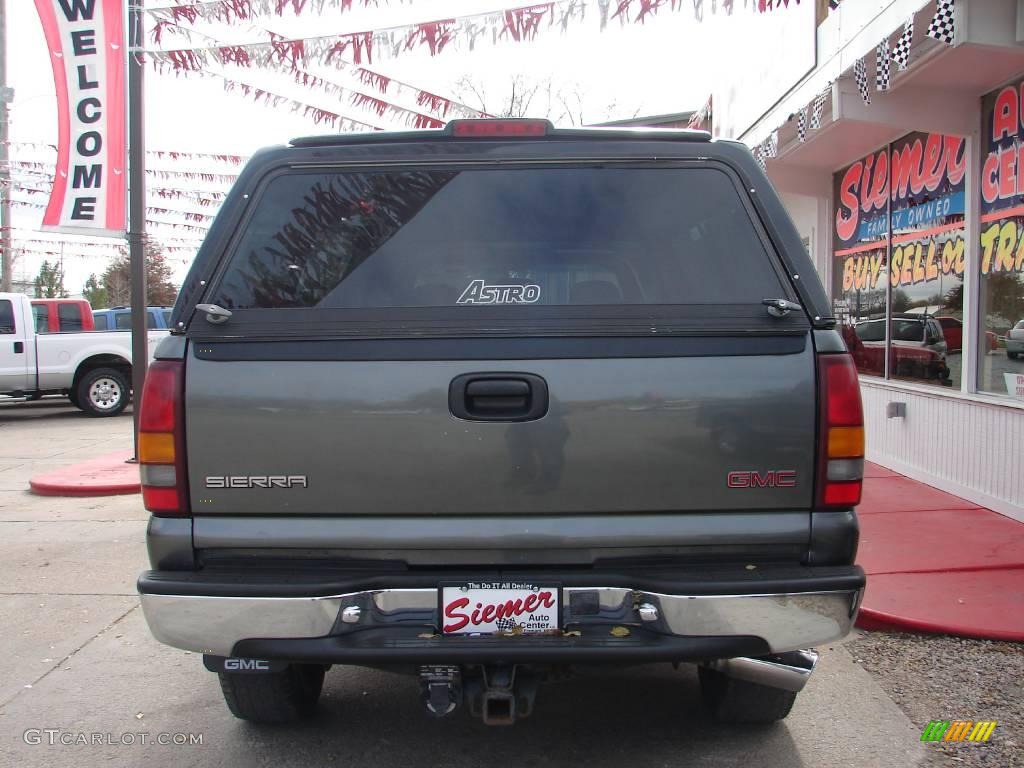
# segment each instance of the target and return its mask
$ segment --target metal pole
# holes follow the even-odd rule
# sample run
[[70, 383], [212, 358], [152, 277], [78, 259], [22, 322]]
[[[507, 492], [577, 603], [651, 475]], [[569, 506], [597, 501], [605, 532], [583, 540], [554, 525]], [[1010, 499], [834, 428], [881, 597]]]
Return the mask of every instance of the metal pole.
[[130, 265], [132, 325], [132, 385], [134, 401], [133, 414], [135, 449], [135, 457], [138, 457], [139, 408], [148, 362], [146, 266], [145, 259], [145, 210], [144, 75], [144, 60], [135, 52], [143, 47], [143, 13], [140, 0], [128, 0], [128, 98], [127, 111], [128, 119], [129, 225], [128, 234]]
[[6, 33], [7, 17], [6, 0], [0, 0], [0, 291], [7, 292], [12, 291], [12, 276], [13, 264], [10, 204], [11, 182], [9, 167], [9, 153], [8, 149], [9, 131], [9, 120], [8, 103], [13, 101], [13, 89], [7, 86], [6, 60], [7, 56]]

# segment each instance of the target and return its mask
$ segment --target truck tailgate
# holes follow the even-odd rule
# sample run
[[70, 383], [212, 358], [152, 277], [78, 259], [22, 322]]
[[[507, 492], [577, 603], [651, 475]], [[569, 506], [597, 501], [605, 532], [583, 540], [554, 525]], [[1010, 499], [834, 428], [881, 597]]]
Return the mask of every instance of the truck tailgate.
[[[776, 353], [591, 359], [391, 360], [226, 360], [232, 353], [200, 353], [188, 360], [186, 385], [191, 493], [196, 513], [362, 515], [636, 512], [701, 510], [806, 509], [811, 505], [815, 412], [812, 348], [805, 336], [747, 342]], [[448, 391], [458, 376], [480, 373], [534, 374], [547, 384], [550, 405], [543, 418], [522, 422], [469, 421], [453, 416]], [[660, 353], [687, 352], [692, 340], [659, 340]]]

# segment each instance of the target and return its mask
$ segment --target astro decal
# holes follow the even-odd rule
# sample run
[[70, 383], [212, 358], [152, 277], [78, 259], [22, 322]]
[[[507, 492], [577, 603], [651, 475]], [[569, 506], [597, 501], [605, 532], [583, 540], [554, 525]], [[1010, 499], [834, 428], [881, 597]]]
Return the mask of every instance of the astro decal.
[[727, 484], [729, 488], [754, 488], [777, 487], [796, 487], [796, 472], [792, 470], [770, 470], [765, 472], [751, 471], [734, 471], [727, 474]]
[[541, 291], [540, 286], [535, 284], [517, 285], [487, 285], [483, 279], [471, 281], [457, 301], [458, 304], [533, 304], [539, 300]]
[[215, 489], [283, 488], [308, 488], [307, 476], [206, 476], [205, 481], [206, 488]]

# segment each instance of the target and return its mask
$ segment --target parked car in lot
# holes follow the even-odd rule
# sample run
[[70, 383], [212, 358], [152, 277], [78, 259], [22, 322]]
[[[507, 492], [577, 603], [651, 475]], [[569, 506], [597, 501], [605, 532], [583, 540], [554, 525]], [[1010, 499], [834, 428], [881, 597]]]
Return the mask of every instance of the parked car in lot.
[[[131, 330], [132, 313], [130, 307], [117, 307], [93, 310], [92, 314], [97, 330]], [[147, 328], [154, 329], [164, 329], [170, 327], [171, 307], [147, 307]]]
[[[937, 316], [933, 319], [938, 321], [942, 329], [943, 335], [947, 345], [947, 352], [951, 354], [962, 351], [963, 345], [963, 324], [960, 319], [949, 316]], [[986, 343], [989, 352], [998, 350], [997, 335], [991, 331], [985, 331]]]
[[1017, 359], [1020, 355], [1024, 354], [1024, 320], [1019, 320], [1008, 332], [1006, 338], [1006, 350], [1007, 356], [1011, 359]]
[[[81, 410], [92, 416], [113, 416], [123, 411], [129, 401], [131, 392], [131, 334], [90, 332], [36, 333], [34, 308], [29, 298], [23, 294], [0, 293], [0, 395], [33, 399], [45, 394], [64, 394]], [[150, 348], [167, 335], [167, 331], [154, 331], [149, 334]]]
[[[889, 357], [890, 371], [896, 377], [951, 383], [946, 359], [947, 343], [941, 326], [935, 317], [911, 314], [895, 314], [890, 321], [890, 334], [891, 340]], [[861, 343], [853, 347], [853, 355], [860, 370], [882, 372], [885, 353], [885, 320], [881, 318], [858, 322], [855, 327], [856, 336]]]
[[313, 137], [259, 152], [245, 167], [198, 252], [147, 380], [140, 411], [140, 458], [151, 567], [137, 582], [145, 617], [157, 640], [198, 653], [217, 675], [230, 712], [253, 722], [280, 722], [311, 714], [330, 665], [368, 665], [416, 675], [427, 712], [441, 717], [464, 705], [488, 724], [507, 724], [532, 713], [539, 683], [580, 666], [696, 663], [708, 707], [719, 720], [765, 723], [785, 717], [816, 663], [812, 647], [844, 636], [854, 623], [866, 577], [855, 562], [864, 450], [859, 381], [811, 262], [776, 193], [746, 147], [701, 132], [555, 129], [544, 120], [453, 121], [444, 130]]
[[52, 333], [90, 331], [94, 328], [92, 309], [88, 301], [76, 299], [36, 298], [31, 300], [32, 311], [34, 315], [36, 332], [41, 334]]

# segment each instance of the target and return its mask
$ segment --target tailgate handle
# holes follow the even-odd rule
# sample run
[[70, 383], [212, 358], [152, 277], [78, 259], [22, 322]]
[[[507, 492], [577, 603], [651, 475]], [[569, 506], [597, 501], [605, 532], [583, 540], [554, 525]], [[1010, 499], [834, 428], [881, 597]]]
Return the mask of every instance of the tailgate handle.
[[546, 382], [538, 376], [531, 374], [481, 373], [460, 375], [452, 381], [449, 390], [449, 404], [452, 414], [458, 418], [477, 421], [526, 421], [540, 418], [547, 412], [548, 392]]

